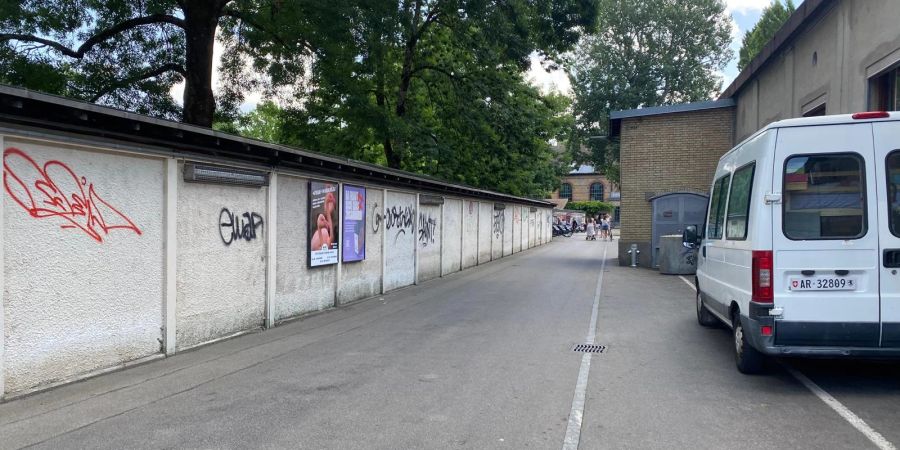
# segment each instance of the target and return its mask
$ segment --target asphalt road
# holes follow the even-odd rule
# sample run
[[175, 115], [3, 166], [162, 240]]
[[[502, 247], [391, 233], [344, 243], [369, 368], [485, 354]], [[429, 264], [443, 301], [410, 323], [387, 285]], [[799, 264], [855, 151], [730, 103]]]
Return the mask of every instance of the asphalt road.
[[[729, 331], [699, 328], [693, 315], [693, 290], [679, 278], [615, 265], [615, 244], [585, 241], [574, 236], [481, 267], [277, 327], [0, 405], [0, 448], [267, 448], [350, 449], [563, 448], [571, 418], [583, 420], [574, 437], [578, 448], [876, 448], [872, 441], [783, 368], [782, 363], [804, 374], [890, 443], [900, 444], [900, 364], [851, 361], [776, 361], [766, 376], [743, 376], [734, 369]], [[583, 355], [571, 347], [587, 342], [593, 307], [597, 304], [596, 343], [607, 346], [603, 353], [591, 356], [583, 403], [575, 402]], [[607, 262], [599, 291], [597, 288], [605, 250]]]

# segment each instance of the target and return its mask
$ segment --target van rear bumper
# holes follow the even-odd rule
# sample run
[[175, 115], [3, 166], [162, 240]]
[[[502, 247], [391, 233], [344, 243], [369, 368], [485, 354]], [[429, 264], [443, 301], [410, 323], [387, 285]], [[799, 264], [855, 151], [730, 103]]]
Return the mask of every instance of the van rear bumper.
[[762, 336], [759, 330], [762, 325], [775, 326], [775, 333], [778, 334], [778, 324], [770, 317], [751, 317], [742, 316], [740, 320], [744, 321], [744, 330], [752, 346], [762, 353], [771, 356], [784, 356], [833, 358], [846, 357], [875, 358], [900, 358], [900, 346], [881, 347], [873, 346], [854, 346], [850, 345], [844, 346], [828, 345], [827, 340], [823, 339], [823, 345], [776, 345], [774, 336]]

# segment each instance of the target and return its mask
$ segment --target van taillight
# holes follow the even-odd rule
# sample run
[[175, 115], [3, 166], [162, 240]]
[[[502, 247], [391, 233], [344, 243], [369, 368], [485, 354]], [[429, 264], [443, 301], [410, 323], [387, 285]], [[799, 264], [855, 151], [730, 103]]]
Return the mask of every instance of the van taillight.
[[774, 299], [772, 286], [773, 268], [773, 255], [772, 251], [752, 251], [752, 301], [762, 303], [772, 303]]
[[890, 114], [885, 111], [870, 111], [868, 112], [859, 112], [852, 115], [852, 119], [859, 120], [868, 119], [889, 118]]

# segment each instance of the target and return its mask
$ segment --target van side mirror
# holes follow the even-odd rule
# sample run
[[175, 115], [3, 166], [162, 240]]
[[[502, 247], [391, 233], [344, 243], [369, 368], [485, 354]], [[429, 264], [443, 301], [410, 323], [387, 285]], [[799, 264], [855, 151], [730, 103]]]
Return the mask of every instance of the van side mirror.
[[684, 228], [682, 239], [683, 246], [687, 248], [695, 248], [699, 246], [701, 240], [699, 235], [698, 230], [696, 225], [689, 225]]

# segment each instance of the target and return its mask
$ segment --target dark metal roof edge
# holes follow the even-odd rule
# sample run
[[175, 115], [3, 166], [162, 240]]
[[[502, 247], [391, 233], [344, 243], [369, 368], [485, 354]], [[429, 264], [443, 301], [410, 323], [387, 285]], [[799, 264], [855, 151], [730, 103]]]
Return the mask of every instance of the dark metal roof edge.
[[687, 103], [641, 108], [628, 110], [612, 111], [610, 115], [610, 121], [629, 118], [676, 113], [697, 111], [729, 107], [735, 106], [735, 101], [730, 98]]
[[735, 79], [720, 95], [718, 99], [731, 98], [736, 94], [769, 62], [771, 58], [796, 36], [802, 32], [804, 27], [816, 17], [818, 13], [828, 7], [836, 5], [840, 0], [806, 0], [801, 3], [768, 43], [764, 47], [738, 75]]
[[[277, 167], [285, 164], [288, 169], [322, 170], [334, 173], [344, 172], [356, 178], [365, 177], [364, 173], [369, 173], [373, 181], [408, 189], [412, 188], [496, 200], [512, 201], [544, 207], [554, 207], [552, 203], [495, 192], [460, 184], [450, 183], [430, 177], [359, 161], [246, 138], [198, 126], [156, 118], [58, 96], [0, 84], [0, 122], [32, 126], [38, 128], [111, 139], [143, 145], [170, 147], [181, 155], [194, 153], [207, 157], [213, 156], [240, 160]], [[37, 111], [38, 107], [47, 111]]]

